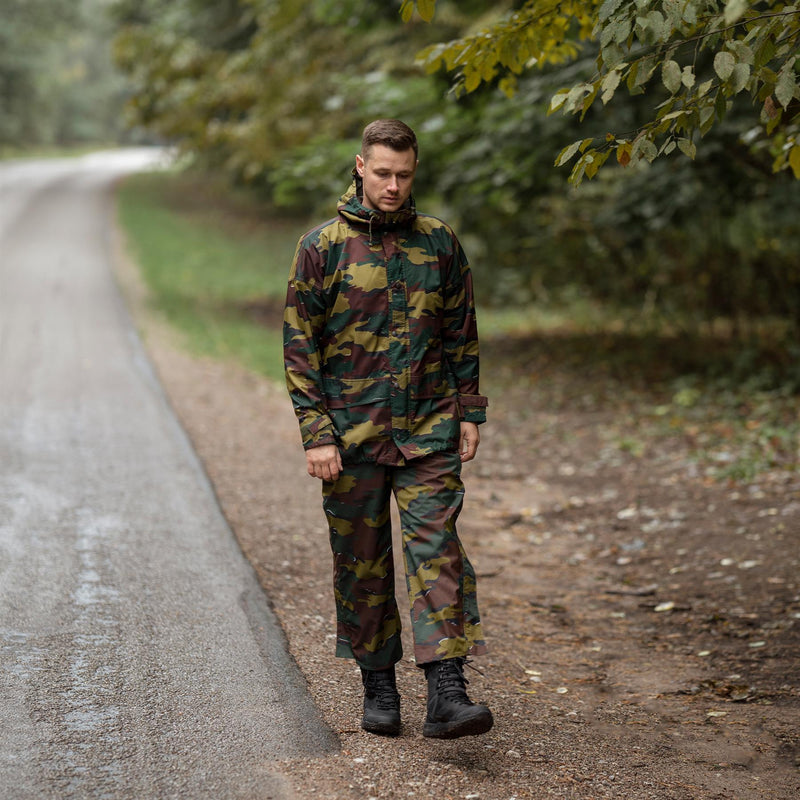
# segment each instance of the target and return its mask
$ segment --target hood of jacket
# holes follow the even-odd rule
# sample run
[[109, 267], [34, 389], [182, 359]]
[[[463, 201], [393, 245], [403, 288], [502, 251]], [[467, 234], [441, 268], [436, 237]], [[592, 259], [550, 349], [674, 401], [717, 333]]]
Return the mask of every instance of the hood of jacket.
[[362, 204], [363, 192], [362, 180], [354, 168], [353, 173], [353, 181], [347, 191], [340, 197], [337, 209], [340, 216], [352, 226], [365, 231], [369, 233], [371, 242], [374, 234], [387, 229], [410, 227], [417, 215], [415, 204], [413, 196], [409, 197], [404, 206], [396, 211], [388, 212], [368, 208]]

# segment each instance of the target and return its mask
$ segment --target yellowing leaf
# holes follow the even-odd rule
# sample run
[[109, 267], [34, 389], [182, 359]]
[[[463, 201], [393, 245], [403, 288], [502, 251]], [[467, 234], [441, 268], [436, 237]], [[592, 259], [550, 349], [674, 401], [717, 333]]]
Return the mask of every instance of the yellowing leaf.
[[432, 20], [435, 12], [436, 0], [416, 0], [416, 4], [417, 10], [420, 16], [424, 21], [429, 22]]
[[464, 88], [467, 93], [474, 91], [481, 83], [481, 74], [474, 69], [465, 73]]
[[601, 99], [604, 105], [612, 98], [614, 93], [620, 82], [621, 78], [621, 74], [619, 70], [613, 70], [606, 75], [601, 85], [602, 93]]
[[555, 166], [561, 166], [568, 162], [578, 151], [578, 150], [582, 144], [582, 140], [574, 142], [563, 149], [559, 154], [555, 162]]
[[551, 99], [548, 114], [552, 113], [564, 105], [569, 95], [569, 90], [559, 90]]
[[796, 179], [800, 180], [800, 145], [795, 144], [789, 152], [788, 162]]

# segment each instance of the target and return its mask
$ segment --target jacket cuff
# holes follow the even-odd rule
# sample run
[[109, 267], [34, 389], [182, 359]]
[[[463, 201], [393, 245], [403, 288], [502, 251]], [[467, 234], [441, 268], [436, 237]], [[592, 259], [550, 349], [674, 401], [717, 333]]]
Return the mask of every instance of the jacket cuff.
[[321, 446], [333, 444], [337, 444], [333, 423], [327, 415], [321, 414], [311, 421], [301, 425], [301, 436], [303, 447], [305, 450]]
[[309, 450], [318, 447], [329, 445], [336, 445], [337, 441], [333, 435], [322, 435], [312, 440], [306, 441], [303, 444], [304, 450]]
[[488, 405], [488, 398], [482, 395], [459, 395], [459, 413], [461, 421], [472, 422], [476, 424], [483, 424], [486, 420], [486, 408]]

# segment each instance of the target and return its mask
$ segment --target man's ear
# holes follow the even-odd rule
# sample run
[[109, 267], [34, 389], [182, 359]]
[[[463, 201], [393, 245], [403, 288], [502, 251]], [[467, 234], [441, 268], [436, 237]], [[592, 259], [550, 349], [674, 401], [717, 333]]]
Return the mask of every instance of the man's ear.
[[364, 173], [364, 161], [361, 155], [357, 153], [356, 158], [356, 169], [359, 176], [363, 177]]

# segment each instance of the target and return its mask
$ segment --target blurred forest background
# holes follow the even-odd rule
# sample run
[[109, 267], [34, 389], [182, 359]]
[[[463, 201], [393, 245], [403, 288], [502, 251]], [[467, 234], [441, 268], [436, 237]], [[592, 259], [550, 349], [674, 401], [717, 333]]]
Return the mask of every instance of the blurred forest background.
[[[431, 22], [434, 3], [394, 0], [0, 0], [0, 152], [15, 154], [33, 148], [121, 143], [161, 143], [176, 146], [186, 163], [252, 196], [264, 210], [305, 220], [331, 217], [336, 198], [345, 189], [364, 123], [376, 117], [399, 116], [418, 130], [422, 162], [415, 194], [421, 208], [446, 217], [462, 235], [484, 302], [503, 308], [565, 308], [571, 314], [602, 312], [607, 327], [671, 337], [680, 352], [682, 338], [700, 335], [735, 346], [735, 357], [722, 366], [726, 374], [800, 390], [800, 146], [797, 142], [797, 11], [786, 3], [628, 2], [538, 3], [439, 0]], [[650, 138], [614, 138], [617, 157], [578, 186], [568, 183], [567, 155], [599, 152], [584, 146], [565, 155], [564, 147], [585, 137], [602, 142], [608, 131], [636, 131], [656, 114], [686, 124], [675, 94], [696, 85], [708, 93], [712, 83], [699, 82], [704, 68], [719, 95], [703, 124], [663, 144], [658, 159]], [[782, 21], [761, 52], [752, 38], [726, 44], [725, 63], [695, 46], [688, 66], [673, 76], [664, 64], [679, 51], [658, 48], [676, 34], [665, 23], [671, 13], [691, 33], [697, 7], [731, 14], [731, 30], [749, 7]], [[501, 70], [468, 37], [502, 23], [514, 11], [527, 14], [527, 30], [537, 29], [533, 8], [576, 12], [546, 59]], [[659, 57], [650, 66], [650, 83], [624, 72], [614, 57], [638, 37], [636, 44]], [[598, 76], [598, 51], [585, 41], [597, 16], [607, 24], [600, 35], [605, 63]], [[585, 115], [550, 113], [553, 95], [565, 87], [585, 87], [560, 100]], [[745, 78], [772, 80], [768, 92], [745, 91]], [[436, 68], [438, 55], [454, 69], [426, 69], [419, 53], [430, 47], [427, 61]], [[461, 41], [474, 49], [448, 53], [442, 43]], [[459, 63], [483, 70], [475, 80], [462, 68], [459, 88]], [[611, 96], [622, 78], [634, 90]], [[626, 164], [638, 140], [642, 157]]]

